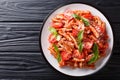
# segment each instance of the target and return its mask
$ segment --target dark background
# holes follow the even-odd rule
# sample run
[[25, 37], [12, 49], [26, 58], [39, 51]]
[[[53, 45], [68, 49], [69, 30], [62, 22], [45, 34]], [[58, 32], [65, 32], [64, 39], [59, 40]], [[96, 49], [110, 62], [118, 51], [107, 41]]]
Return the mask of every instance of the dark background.
[[[0, 78], [3, 80], [68, 80], [66, 79], [73, 80], [120, 80], [120, 0], [0, 0]], [[114, 41], [114, 49], [111, 57], [109, 61], [104, 68], [103, 68], [98, 72], [92, 75], [84, 77], [72, 77], [64, 75], [60, 73], [51, 67], [45, 60], [40, 49], [39, 48], [39, 35], [40, 29], [42, 26], [43, 21], [46, 16], [54, 9], [59, 5], [68, 3], [72, 3], [73, 2], [79, 2], [88, 4], [93, 6], [100, 10], [109, 20], [111, 24], [112, 28], [114, 32], [114, 36], [115, 40]]]

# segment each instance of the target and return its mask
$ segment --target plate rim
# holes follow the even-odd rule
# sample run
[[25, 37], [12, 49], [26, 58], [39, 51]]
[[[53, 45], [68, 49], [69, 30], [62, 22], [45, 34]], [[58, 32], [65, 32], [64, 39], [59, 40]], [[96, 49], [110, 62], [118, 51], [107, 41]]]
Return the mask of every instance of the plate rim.
[[88, 76], [96, 73], [103, 69], [103, 67], [105, 67], [110, 59], [113, 53], [114, 45], [114, 33], [113, 28], [110, 23], [111, 23], [109, 19], [105, 14], [104, 16], [105, 12], [103, 15], [103, 12], [102, 11], [91, 4], [86, 3], [82, 2], [67, 2], [69, 3], [64, 3], [59, 5], [48, 13], [45, 17], [43, 21], [41, 28], [40, 26], [39, 39], [39, 46], [41, 53], [45, 60], [52, 68], [58, 72], [60, 72], [62, 74], [73, 77], [83, 77], [81, 76], [76, 76], [67, 74], [58, 70], [51, 65], [48, 61], [44, 54], [43, 49], [41, 44], [42, 42], [41, 41], [42, 37], [41, 39], [42, 33], [42, 31], [45, 23], [52, 13], [58, 9], [64, 6], [70, 5], [73, 4], [81, 4], [89, 6], [99, 11], [107, 20], [111, 28], [112, 33], [113, 37], [113, 43], [110, 56], [109, 57], [105, 64], [106, 65], [104, 65], [100, 68], [92, 73], [85, 75], [82, 76]]

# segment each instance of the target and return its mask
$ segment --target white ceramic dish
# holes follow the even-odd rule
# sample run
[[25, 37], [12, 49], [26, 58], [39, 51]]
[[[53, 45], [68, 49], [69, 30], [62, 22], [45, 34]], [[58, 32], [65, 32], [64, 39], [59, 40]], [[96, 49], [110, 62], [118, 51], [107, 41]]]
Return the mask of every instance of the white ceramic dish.
[[[106, 18], [100, 11], [93, 7], [89, 5], [78, 3], [75, 3], [66, 5], [63, 6], [58, 8], [49, 15], [45, 21], [41, 30], [40, 35], [40, 45], [43, 52], [43, 54], [48, 62], [49, 62], [51, 66], [62, 73], [63, 73], [70, 76], [84, 76], [92, 74], [98, 71], [106, 64], [109, 59], [110, 58], [113, 47], [113, 33], [111, 27], [111, 26]], [[108, 48], [106, 55], [107, 53], [106, 57], [102, 58], [101, 59], [97, 61], [96, 65], [96, 69], [92, 70], [93, 69], [83, 69], [75, 68], [77, 69], [72, 69], [68, 67], [62, 68], [60, 68], [58, 63], [56, 59], [51, 55], [48, 49], [49, 45], [48, 38], [48, 36], [50, 33], [48, 29], [49, 25], [50, 27], [50, 22], [53, 17], [57, 14], [63, 12], [64, 12], [65, 8], [66, 9], [68, 8], [72, 10], [77, 10], [75, 9], [82, 10], [88, 10], [94, 15], [96, 15], [100, 17], [106, 24], [106, 28], [109, 38], [109, 50]]]

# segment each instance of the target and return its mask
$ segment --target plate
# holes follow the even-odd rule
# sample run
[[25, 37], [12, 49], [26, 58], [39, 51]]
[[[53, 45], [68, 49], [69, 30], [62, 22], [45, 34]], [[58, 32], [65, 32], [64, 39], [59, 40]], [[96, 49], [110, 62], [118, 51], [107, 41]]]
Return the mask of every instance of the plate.
[[[98, 71], [103, 67], [104, 67], [107, 62], [109, 59], [111, 55], [113, 47], [113, 34], [110, 23], [109, 22], [107, 19], [100, 11], [93, 7], [89, 5], [85, 4], [78, 3], [74, 3], [72, 4], [68, 4], [60, 7], [55, 10], [50, 14], [49, 15], [45, 20], [41, 29], [40, 34], [40, 47], [43, 52], [43, 54], [48, 63], [50, 63], [51, 66], [58, 71], [64, 74], [71, 76], [84, 76], [92, 74]], [[68, 10], [68, 8], [72, 10], [77, 10], [75, 9], [82, 10], [89, 10], [92, 14], [100, 17], [102, 21], [104, 21], [106, 24], [106, 28], [109, 38], [109, 48], [107, 50], [106, 56], [98, 60], [95, 65], [96, 68], [94, 69], [82, 69], [78, 68], [72, 69], [68, 67], [60, 68], [58, 63], [56, 59], [52, 56], [54, 55], [51, 55], [48, 49], [49, 46], [48, 37], [50, 33], [48, 29], [49, 26], [52, 18], [57, 14], [64, 12], [67, 8]]]

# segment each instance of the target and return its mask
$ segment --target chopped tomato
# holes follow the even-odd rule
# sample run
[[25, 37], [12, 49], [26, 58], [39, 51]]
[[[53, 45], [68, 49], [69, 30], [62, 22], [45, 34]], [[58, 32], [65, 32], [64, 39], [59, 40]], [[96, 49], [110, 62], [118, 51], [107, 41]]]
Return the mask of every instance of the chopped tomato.
[[56, 37], [52, 34], [51, 33], [48, 39], [50, 43], [54, 43], [57, 42]]
[[94, 18], [93, 17], [90, 13], [87, 13], [82, 16], [90, 20]]
[[63, 51], [62, 53], [61, 51], [62, 60], [69, 60], [71, 58], [71, 54], [66, 52], [67, 51]]
[[75, 38], [78, 34], [78, 31], [76, 29], [72, 29], [72, 34]]
[[85, 49], [91, 49], [93, 45], [93, 42], [91, 41], [89, 42], [84, 42], [83, 45]]
[[63, 23], [57, 22], [56, 23], [52, 23], [52, 26], [55, 28], [62, 28], [63, 27]]
[[84, 54], [82, 52], [81, 55], [80, 54], [79, 59], [83, 59], [84, 58]]

